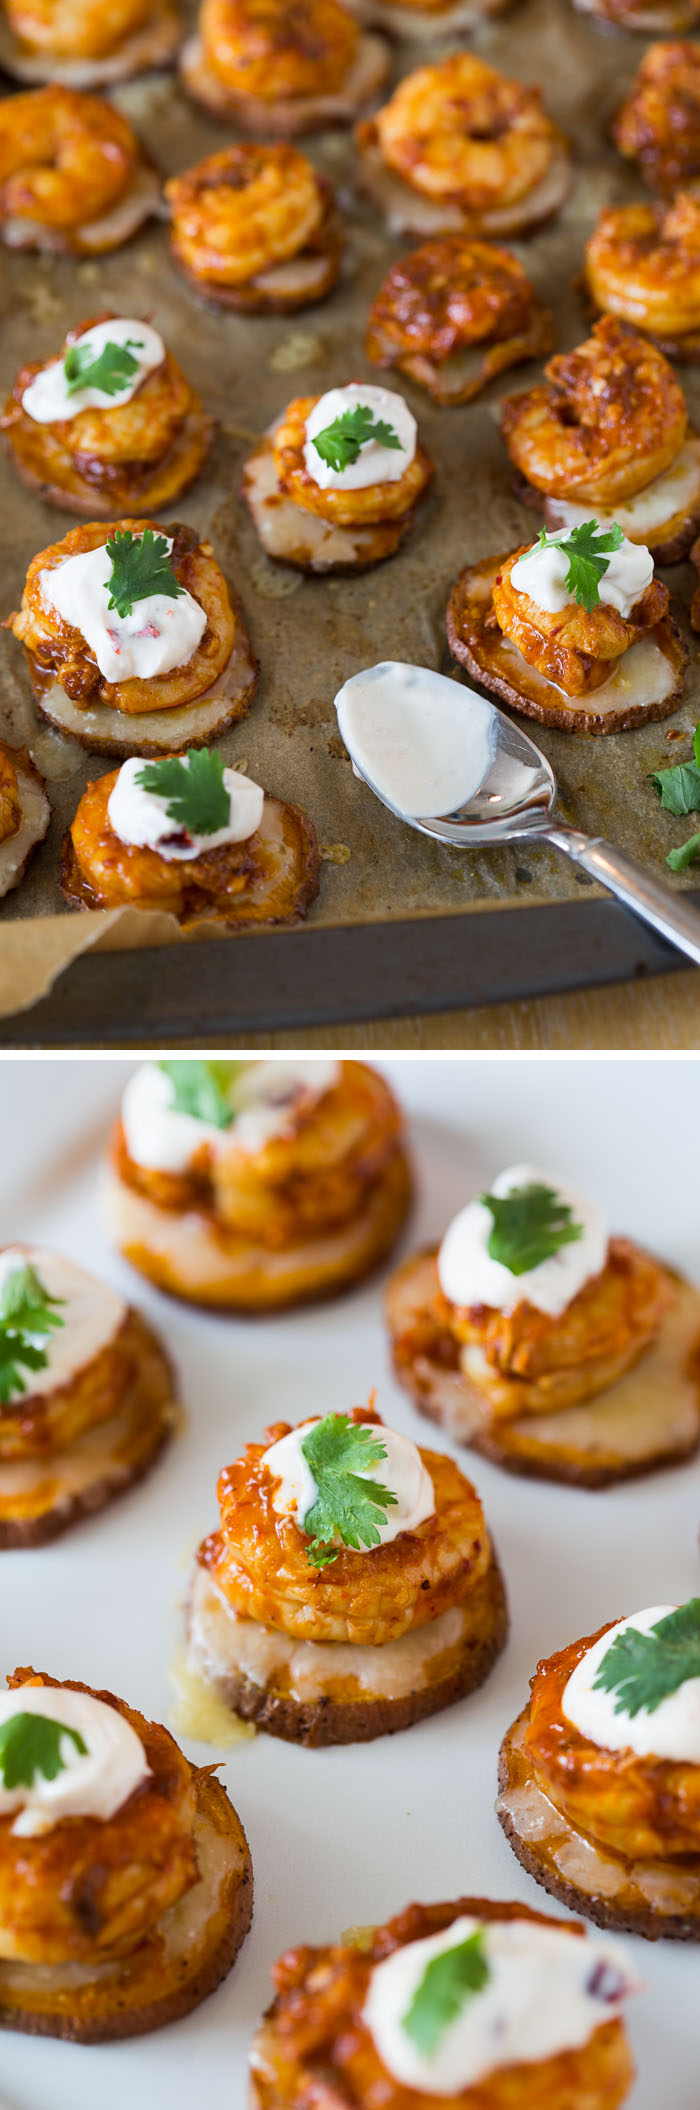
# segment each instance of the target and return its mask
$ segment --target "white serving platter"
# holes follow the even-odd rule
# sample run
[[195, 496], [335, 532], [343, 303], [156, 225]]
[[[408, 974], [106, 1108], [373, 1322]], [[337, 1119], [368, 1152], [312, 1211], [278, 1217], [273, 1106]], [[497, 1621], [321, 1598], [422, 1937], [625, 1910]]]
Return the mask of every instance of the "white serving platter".
[[[681, 1601], [700, 1590], [700, 1471], [696, 1463], [597, 1495], [513, 1478], [464, 1452], [459, 1460], [479, 1487], [508, 1582], [512, 1616], [511, 1642], [482, 1692], [426, 1724], [367, 1746], [309, 1753], [262, 1736], [231, 1749], [221, 1774], [248, 1832], [257, 1880], [254, 1928], [232, 1975], [217, 1994], [184, 2023], [130, 2043], [87, 2049], [0, 2032], [0, 2110], [189, 2110], [198, 2102], [244, 2110], [248, 2042], [268, 1993], [270, 1964], [290, 1943], [330, 1939], [348, 1925], [382, 1920], [413, 1898], [429, 1900], [469, 1892], [516, 1898], [562, 1914], [520, 1870], [492, 1813], [499, 1736], [523, 1703], [536, 1659], [605, 1621], [648, 1603]], [[22, 1663], [115, 1690], [157, 1720], [167, 1720], [180, 1599], [191, 1546], [216, 1520], [216, 1472], [268, 1422], [363, 1402], [374, 1385], [384, 1418], [431, 1445], [443, 1438], [418, 1416], [391, 1377], [382, 1323], [379, 1281], [320, 1309], [260, 1324], [201, 1315], [148, 1290], [110, 1250], [100, 1225], [97, 1191], [99, 1148], [130, 1064], [107, 1059], [24, 1059], [0, 1065], [0, 1243], [19, 1235], [55, 1243], [132, 1295], [162, 1330], [180, 1372], [188, 1427], [150, 1479], [112, 1510], [42, 1551], [0, 1555], [0, 1673]], [[595, 1193], [615, 1224], [700, 1277], [696, 1061], [550, 1059], [390, 1060], [383, 1065], [410, 1113], [421, 1195], [406, 1244], [436, 1237], [459, 1205], [506, 1163], [529, 1159]], [[631, 1958], [646, 1987], [629, 2015], [639, 2074], [629, 2110], [699, 2110], [700, 2020], [697, 1948], [629, 1941]], [[212, 1760], [211, 1748], [185, 1743], [194, 1761]]]

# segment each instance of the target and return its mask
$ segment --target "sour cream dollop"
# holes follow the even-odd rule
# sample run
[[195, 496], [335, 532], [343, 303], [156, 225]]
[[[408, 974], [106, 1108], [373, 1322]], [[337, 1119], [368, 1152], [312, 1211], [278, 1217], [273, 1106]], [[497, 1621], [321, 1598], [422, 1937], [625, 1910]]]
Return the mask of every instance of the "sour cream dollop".
[[[375, 1423], [355, 1425], [368, 1428], [374, 1439], [380, 1440], [387, 1456], [364, 1469], [358, 1476], [370, 1482], [379, 1482], [397, 1496], [396, 1504], [389, 1507], [385, 1516], [379, 1508], [372, 1512], [382, 1544], [390, 1543], [404, 1532], [413, 1531], [435, 1512], [434, 1487], [416, 1445], [397, 1431]], [[323, 1417], [311, 1417], [265, 1451], [262, 1461], [277, 1483], [272, 1494], [272, 1507], [278, 1515], [291, 1517], [303, 1530], [306, 1517], [317, 1499], [318, 1487], [301, 1446], [310, 1429]], [[364, 1555], [376, 1550], [365, 1545], [353, 1550]]]
[[476, 692], [429, 669], [401, 662], [384, 662], [354, 675], [341, 687], [335, 699], [340, 732], [356, 771], [397, 812], [407, 818], [433, 817], [449, 813], [474, 796], [486, 778], [494, 756], [492, 706]]
[[45, 425], [70, 421], [87, 409], [114, 410], [130, 401], [149, 374], [161, 366], [166, 356], [163, 338], [150, 325], [132, 319], [117, 318], [93, 326], [76, 338], [70, 350], [89, 348], [96, 360], [109, 343], [127, 348], [136, 363], [136, 369], [114, 395], [97, 386], [88, 386], [70, 392], [65, 370], [65, 355], [42, 369], [28, 385], [22, 396], [22, 407], [34, 422]]
[[[207, 626], [207, 615], [201, 604], [186, 590], [173, 599], [159, 592], [134, 602], [130, 615], [122, 617], [108, 606], [112, 563], [105, 544], [65, 559], [61, 564], [38, 575], [42, 596], [64, 621], [76, 628], [92, 651], [102, 676], [109, 682], [120, 683], [132, 678], [148, 680], [190, 663]], [[172, 538], [166, 538], [169, 553], [173, 548]]]
[[[378, 386], [355, 383], [326, 392], [317, 402], [306, 421], [304, 455], [306, 470], [320, 489], [361, 489], [378, 483], [398, 481], [415, 457], [417, 442], [417, 424], [402, 396]], [[374, 438], [363, 442], [357, 459], [342, 470], [335, 470], [321, 457], [313, 443], [315, 438], [346, 413], [359, 407], [365, 408], [371, 413], [374, 424], [382, 420], [391, 426], [400, 443], [398, 448], [390, 447]]]
[[562, 1699], [563, 1715], [590, 1741], [603, 1748], [612, 1750], [629, 1749], [640, 1755], [700, 1764], [700, 1676], [688, 1679], [669, 1695], [650, 1713], [644, 1708], [632, 1717], [623, 1707], [618, 1710], [621, 1693], [593, 1689], [600, 1667], [617, 1637], [629, 1631], [647, 1633], [677, 1608], [669, 1605], [661, 1605], [638, 1612], [616, 1623], [583, 1656], [568, 1681]]
[[[231, 769], [224, 769], [223, 782], [229, 797], [229, 821], [219, 829], [207, 835], [191, 832], [169, 815], [167, 799], [139, 784], [138, 779], [144, 768], [143, 759], [138, 757], [127, 760], [122, 766], [108, 801], [107, 811], [110, 824], [123, 844], [154, 849], [168, 861], [189, 860], [208, 850], [247, 840], [256, 832], [263, 818], [264, 790], [246, 776]], [[180, 757], [185, 767], [189, 767], [189, 755]]]
[[111, 1287], [95, 1279], [66, 1257], [42, 1248], [14, 1246], [0, 1250], [0, 1298], [8, 1281], [28, 1265], [34, 1269], [42, 1286], [50, 1296], [61, 1300], [54, 1313], [63, 1323], [41, 1343], [48, 1367], [35, 1371], [25, 1371], [26, 1396], [45, 1395], [68, 1383], [113, 1341], [126, 1316], [127, 1304]]
[[608, 1243], [607, 1225], [600, 1209], [567, 1184], [529, 1165], [518, 1165], [505, 1170], [491, 1183], [490, 1192], [501, 1198], [524, 1186], [535, 1184], [551, 1187], [572, 1212], [572, 1222], [583, 1227], [581, 1239], [561, 1247], [556, 1254], [518, 1276], [488, 1253], [488, 1243], [494, 1227], [492, 1213], [480, 1200], [471, 1201], [449, 1225], [438, 1254], [438, 1275], [444, 1295], [453, 1304], [464, 1307], [482, 1305], [509, 1312], [525, 1301], [553, 1317], [560, 1315], [592, 1276], [599, 1274], [605, 1265]]
[[[544, 544], [534, 544], [513, 566], [510, 579], [515, 590], [528, 595], [545, 612], [558, 613], [574, 603], [574, 596], [564, 584], [569, 565], [569, 557], [553, 540], [547, 539]], [[600, 601], [613, 607], [626, 619], [655, 576], [653, 557], [644, 545], [630, 542], [624, 535], [620, 547], [609, 553], [607, 569], [597, 583]]]
[[123, 1097], [122, 1119], [128, 1153], [135, 1163], [147, 1168], [173, 1173], [184, 1171], [205, 1143], [219, 1156], [235, 1148], [254, 1155], [270, 1141], [291, 1134], [298, 1115], [310, 1109], [339, 1082], [340, 1064], [331, 1060], [311, 1058], [307, 1060], [244, 1062], [236, 1066], [227, 1095], [235, 1119], [225, 1130], [175, 1108], [173, 1081], [155, 1062], [141, 1065], [130, 1078]]
[[31, 1837], [51, 1829], [66, 1817], [83, 1816], [109, 1820], [151, 1773], [143, 1744], [129, 1722], [114, 1708], [88, 1694], [45, 1686], [24, 1685], [0, 1696], [0, 1729], [20, 1713], [42, 1716], [77, 1732], [88, 1749], [82, 1754], [69, 1734], [62, 1735], [59, 1748], [62, 1767], [53, 1780], [35, 1772], [32, 1784], [9, 1789], [0, 1784], [0, 1815], [19, 1812], [11, 1828], [14, 1835]]
[[[436, 1935], [400, 1947], [373, 1969], [362, 2015], [385, 2068], [402, 2085], [429, 2095], [452, 2097], [470, 2089], [493, 2072], [512, 2065], [539, 2062], [586, 2044], [597, 2029], [619, 2013], [624, 1999], [637, 1988], [620, 1944], [583, 1939], [554, 1924], [548, 1928], [523, 1920], [481, 1922], [466, 1914]], [[423, 2054], [405, 2028], [406, 2018], [429, 1964], [482, 1929], [483, 1953], [490, 1974], [482, 1990], [467, 1999], [455, 2020], [448, 2025], [432, 2055]]]

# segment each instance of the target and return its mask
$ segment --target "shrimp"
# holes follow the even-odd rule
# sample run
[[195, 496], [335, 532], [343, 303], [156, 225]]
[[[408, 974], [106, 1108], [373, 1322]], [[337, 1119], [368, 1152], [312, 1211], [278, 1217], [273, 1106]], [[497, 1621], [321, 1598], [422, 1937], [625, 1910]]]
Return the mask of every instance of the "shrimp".
[[0, 104], [0, 213], [4, 219], [16, 218], [35, 220], [63, 235], [108, 213], [125, 193], [141, 160], [139, 145], [126, 119], [114, 107], [98, 97], [55, 85], [5, 98]]
[[359, 34], [357, 23], [337, 0], [202, 0], [199, 28], [206, 59], [213, 73], [229, 90], [269, 102], [331, 93], [341, 88], [353, 65], [358, 50]]
[[400, 519], [415, 506], [432, 475], [432, 466], [420, 447], [397, 481], [379, 483], [353, 489], [323, 489], [316, 484], [305, 466], [304, 453], [307, 421], [319, 397], [295, 398], [288, 406], [274, 434], [274, 459], [280, 486], [298, 505], [342, 527], [355, 527]]
[[151, 11], [151, 0], [5, 0], [4, 10], [10, 29], [19, 40], [32, 50], [54, 59], [99, 58], [111, 53], [146, 22]]
[[599, 308], [659, 338], [680, 340], [700, 330], [700, 201], [689, 191], [680, 191], [668, 208], [645, 203], [604, 211], [585, 251], [585, 277], [591, 293]]
[[476, 213], [513, 203], [540, 183], [549, 170], [559, 136], [542, 107], [538, 90], [508, 79], [473, 54], [455, 53], [440, 63], [419, 68], [405, 78], [375, 120], [383, 160], [413, 186], [437, 202], [454, 202]]
[[700, 175], [700, 49], [689, 40], [656, 42], [649, 47], [614, 122], [611, 135], [622, 156], [637, 161], [642, 174], [651, 187], [664, 194], [672, 193], [690, 178]]
[[642, 490], [674, 461], [684, 441], [688, 416], [682, 389], [662, 353], [613, 318], [605, 316], [597, 323], [591, 336], [573, 352], [557, 355], [546, 365], [546, 381], [502, 404], [501, 430], [513, 463], [529, 484], [551, 496], [610, 506]]
[[327, 207], [323, 184], [304, 155], [289, 144], [234, 145], [212, 155], [164, 187], [173, 215], [173, 242], [178, 256], [195, 276], [229, 285], [243, 284], [275, 264], [298, 255], [317, 232]]

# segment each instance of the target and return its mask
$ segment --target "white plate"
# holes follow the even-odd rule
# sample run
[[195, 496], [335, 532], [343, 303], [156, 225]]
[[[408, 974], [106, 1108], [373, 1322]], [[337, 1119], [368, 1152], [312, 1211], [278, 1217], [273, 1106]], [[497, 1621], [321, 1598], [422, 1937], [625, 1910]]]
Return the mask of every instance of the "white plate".
[[[505, 1567], [513, 1620], [511, 1643], [482, 1692], [426, 1724], [367, 1746], [308, 1753], [261, 1736], [233, 1750], [221, 1772], [250, 1837], [256, 1880], [255, 1926], [233, 1973], [220, 1991], [184, 2023], [131, 2043], [87, 2049], [0, 2033], [0, 2110], [189, 2110], [198, 2102], [244, 2105], [247, 2044], [268, 1993], [270, 1963], [288, 1944], [332, 1938], [345, 1926], [383, 1919], [409, 1901], [483, 1892], [549, 1909], [549, 1899], [521, 1872], [492, 1813], [499, 1737], [523, 1703], [536, 1659], [611, 1618], [648, 1603], [683, 1600], [699, 1590], [700, 1472], [695, 1464], [598, 1495], [511, 1478], [465, 1452], [459, 1460], [477, 1483]], [[0, 1243], [18, 1235], [54, 1242], [134, 1296], [161, 1329], [180, 1369], [188, 1430], [140, 1490], [50, 1548], [0, 1557], [0, 1670], [26, 1664], [114, 1689], [159, 1721], [168, 1718], [169, 1676], [189, 1548], [216, 1520], [217, 1470], [269, 1421], [363, 1402], [374, 1384], [384, 1417], [430, 1445], [442, 1439], [414, 1411], [390, 1377], [377, 1283], [313, 1312], [262, 1324], [198, 1315], [150, 1291], [108, 1250], [95, 1199], [97, 1146], [130, 1065], [119, 1061], [24, 1059], [0, 1067]], [[616, 1228], [633, 1233], [692, 1274], [698, 1267], [697, 1062], [460, 1058], [383, 1063], [411, 1113], [422, 1195], [410, 1239], [435, 1237], [461, 1202], [504, 1164], [527, 1158], [582, 1185], [601, 1200]], [[647, 1987], [629, 2017], [639, 2069], [632, 2110], [697, 2110], [700, 2033], [697, 1949], [629, 1941], [630, 1954]], [[191, 1757], [205, 1763], [212, 1751], [190, 1744]]]

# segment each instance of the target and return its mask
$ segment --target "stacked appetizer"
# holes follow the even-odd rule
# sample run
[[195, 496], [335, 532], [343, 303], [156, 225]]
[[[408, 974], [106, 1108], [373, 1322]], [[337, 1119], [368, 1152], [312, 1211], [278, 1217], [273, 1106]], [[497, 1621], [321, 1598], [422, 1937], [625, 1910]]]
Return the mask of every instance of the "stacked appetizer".
[[273, 1427], [219, 1476], [220, 1527], [199, 1548], [188, 1605], [188, 1667], [236, 1713], [279, 1737], [308, 1746], [365, 1741], [409, 1726], [464, 1697], [483, 1682], [506, 1640], [507, 1612], [503, 1584], [478, 1496], [450, 1458], [418, 1447], [382, 1422], [371, 1407]]
[[109, 7], [101, 0], [4, 0], [0, 26], [0, 64], [5, 72], [27, 83], [53, 82], [79, 89], [109, 84], [167, 63], [173, 58], [182, 34], [178, 0], [109, 0]]
[[107, 1221], [117, 1244], [136, 1267], [162, 1287], [194, 1302], [261, 1312], [336, 1291], [368, 1274], [389, 1252], [404, 1221], [412, 1192], [399, 1108], [384, 1078], [363, 1064], [310, 1058], [305, 1061], [177, 1061], [145, 1064], [129, 1079], [104, 1184]]
[[461, 232], [470, 236], [509, 234], [534, 228], [558, 211], [568, 195], [572, 178], [568, 143], [542, 107], [540, 90], [507, 78], [472, 53], [459, 52], [405, 76], [385, 106], [355, 129], [362, 179], [385, 216], [390, 230], [428, 235]]
[[695, 362], [700, 356], [700, 201], [691, 190], [679, 190], [670, 202], [641, 203], [604, 209], [585, 249], [584, 282], [597, 307], [636, 327], [672, 358]]
[[472, 400], [492, 378], [514, 365], [550, 351], [554, 333], [553, 316], [540, 302], [525, 271], [513, 254], [490, 243], [455, 234], [435, 238], [393, 264], [371, 306], [365, 348], [369, 360], [383, 367], [394, 366], [424, 387], [440, 404], [456, 404]]
[[196, 1769], [166, 1731], [109, 1693], [21, 1668], [8, 1678], [9, 1692], [0, 1695], [0, 2027], [90, 2043], [142, 2034], [186, 2015], [213, 1991], [230, 1969], [249, 1928], [252, 1912], [252, 1869], [247, 1842], [237, 1814], [211, 1768]]
[[199, 293], [214, 307], [229, 307], [245, 312], [286, 313], [322, 300], [337, 282], [343, 250], [343, 236], [330, 185], [296, 147], [282, 141], [271, 145], [237, 144], [210, 156], [164, 186], [172, 217], [171, 248], [176, 264]]
[[389, 54], [381, 37], [361, 31], [351, 12], [337, 0], [296, 0], [292, 9], [286, 0], [202, 0], [195, 34], [185, 43], [180, 62], [185, 88], [209, 113], [255, 133], [293, 135], [336, 122], [351, 122], [380, 89], [388, 72]]
[[62, 1256], [23, 1244], [0, 1250], [0, 1548], [35, 1545], [53, 1538], [83, 1516], [104, 1507], [145, 1474], [171, 1437], [177, 1417], [171, 1366], [157, 1337], [138, 1312], [111, 1289]]
[[272, 432], [262, 440], [245, 464], [242, 489], [266, 554], [312, 573], [365, 570], [394, 554], [413, 524], [416, 506], [424, 496], [433, 475], [433, 464], [418, 443], [416, 420], [401, 396], [372, 384], [351, 383], [320, 395], [293, 399]]
[[638, 1989], [619, 1945], [588, 1941], [581, 1926], [552, 1922], [520, 1905], [462, 1896], [447, 1904], [413, 1905], [360, 1940], [288, 1950], [274, 1967], [275, 1998], [254, 2040], [251, 2059], [252, 2110], [306, 2110], [307, 2104], [343, 2104], [345, 2110], [381, 2104], [384, 2110], [409, 2110], [424, 2104], [455, 2105], [464, 2110], [598, 2110], [615, 2110], [627, 2097], [635, 2074], [622, 2016], [623, 2002]]
[[111, 251], [127, 241], [158, 206], [159, 181], [126, 117], [104, 99], [56, 83], [0, 100], [0, 238], [8, 247], [87, 256]]
[[51, 810], [44, 782], [26, 748], [14, 748], [0, 739], [0, 899], [19, 884], [36, 849], [47, 833], [51, 816]]
[[565, 1183], [526, 1165], [502, 1171], [489, 1191], [469, 1203], [452, 1222], [439, 1248], [416, 1256], [401, 1266], [388, 1288], [387, 1314], [397, 1375], [420, 1407], [451, 1433], [510, 1470], [597, 1487], [693, 1454], [700, 1438], [700, 1293], [628, 1239], [610, 1235], [602, 1211]]
[[700, 1598], [679, 1606], [657, 1605], [612, 1623], [538, 1664], [529, 1703], [505, 1738], [500, 1758], [498, 1816], [520, 1862], [549, 1892], [602, 1925], [615, 1926], [649, 1938], [700, 1940]]
[[612, 138], [624, 158], [637, 162], [639, 171], [652, 189], [669, 198], [677, 188], [700, 176], [700, 52], [693, 42], [682, 39], [651, 44], [613, 122]]

